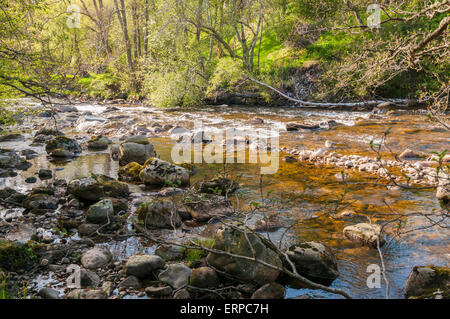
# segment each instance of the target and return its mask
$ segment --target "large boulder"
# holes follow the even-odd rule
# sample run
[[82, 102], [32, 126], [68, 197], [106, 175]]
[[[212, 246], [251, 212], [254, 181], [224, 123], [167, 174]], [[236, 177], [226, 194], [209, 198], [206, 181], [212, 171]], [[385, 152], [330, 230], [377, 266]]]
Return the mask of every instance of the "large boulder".
[[443, 298], [447, 299], [450, 298], [450, 268], [446, 267], [428, 266], [418, 266], [413, 268], [407, 280], [405, 287], [405, 296], [408, 298]]
[[72, 157], [82, 152], [81, 148], [78, 143], [74, 140], [64, 136], [56, 136], [47, 142], [46, 147], [46, 152], [50, 155], [54, 157]]
[[132, 162], [136, 162], [142, 165], [146, 162], [146, 160], [152, 157], [156, 156], [153, 145], [148, 142], [148, 139], [145, 138], [147, 143], [145, 145], [142, 140], [141, 143], [131, 142], [126, 141], [120, 145], [118, 157], [120, 166], [123, 166], [127, 164]]
[[118, 197], [126, 197], [129, 193], [129, 189], [127, 184], [122, 182], [117, 181], [107, 176], [103, 175], [99, 175], [94, 179], [93, 177], [89, 177], [73, 180], [69, 183], [67, 189], [68, 193], [84, 201], [93, 202], [100, 200], [103, 196]]
[[377, 246], [377, 237], [381, 246], [385, 242], [381, 227], [378, 225], [363, 223], [357, 224], [345, 227], [343, 231], [345, 237], [352, 241], [359, 243], [365, 246], [376, 248]]
[[[218, 230], [215, 236], [214, 241], [213, 249], [230, 253], [237, 255], [249, 257], [253, 258], [252, 246], [256, 259], [272, 265], [276, 267], [281, 267], [282, 263], [277, 253], [269, 247], [261, 237], [253, 233], [248, 233], [246, 238], [244, 231], [229, 227], [225, 227]], [[255, 282], [261, 284], [275, 281], [279, 275], [279, 270], [273, 269], [255, 261], [210, 252], [207, 257], [207, 262], [215, 268], [228, 274], [244, 282]]]
[[185, 186], [190, 184], [190, 176], [189, 171], [184, 168], [156, 158], [150, 158], [145, 164], [139, 175], [141, 181], [147, 185], [166, 186], [170, 186], [174, 185], [179, 186]]
[[[298, 273], [303, 276], [315, 282], [318, 282], [327, 285], [331, 284], [339, 275], [336, 258], [334, 254], [330, 248], [324, 244], [319, 242], [305, 242], [297, 245], [292, 245], [286, 252], [289, 259], [295, 266]], [[297, 288], [304, 288], [304, 285], [293, 278], [289, 278], [286, 282], [290, 285]], [[290, 269], [290, 265], [286, 259], [285, 264], [286, 269]]]
[[173, 228], [177, 227], [181, 225], [181, 218], [176, 209], [172, 201], [165, 200], [157, 201], [143, 205], [138, 209], [138, 219], [143, 221], [147, 228]]
[[156, 270], [164, 268], [165, 264], [161, 257], [154, 255], [148, 255], [139, 254], [130, 256], [125, 266], [125, 271], [127, 275], [131, 276], [135, 276], [139, 278], [147, 278], [152, 276]]
[[228, 199], [222, 196], [214, 195], [204, 195], [202, 196], [194, 194], [189, 194], [191, 195], [185, 197], [184, 204], [186, 209], [193, 219], [199, 222], [204, 222], [208, 221], [212, 218], [217, 217], [222, 217], [231, 215], [234, 211], [232, 204]]
[[169, 265], [166, 269], [159, 273], [158, 278], [160, 281], [169, 285], [175, 289], [179, 289], [185, 286], [189, 283], [189, 278], [191, 274], [192, 270], [184, 264], [178, 263]]
[[84, 268], [89, 269], [94, 269], [102, 267], [108, 264], [111, 260], [112, 259], [112, 255], [108, 248], [103, 246], [95, 246], [89, 250], [84, 253], [81, 257], [81, 262]]
[[86, 220], [88, 223], [99, 224], [104, 224], [106, 223], [113, 217], [114, 213], [114, 209], [112, 201], [109, 199], [104, 199], [90, 206], [86, 213]]

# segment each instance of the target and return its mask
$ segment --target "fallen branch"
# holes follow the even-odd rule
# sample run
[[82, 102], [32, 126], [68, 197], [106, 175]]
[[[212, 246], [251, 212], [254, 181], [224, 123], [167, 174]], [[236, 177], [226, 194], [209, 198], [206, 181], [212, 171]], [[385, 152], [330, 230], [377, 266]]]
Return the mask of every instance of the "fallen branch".
[[402, 105], [413, 104], [420, 104], [426, 101], [420, 101], [408, 99], [395, 99], [375, 100], [371, 100], [360, 102], [342, 102], [336, 103], [316, 102], [312, 102], [296, 99], [291, 97], [277, 89], [267, 84], [252, 78], [248, 76], [248, 79], [256, 83], [266, 87], [274, 91], [283, 97], [300, 105], [304, 107], [317, 108], [334, 108], [345, 107], [350, 108], [361, 107], [365, 107], [367, 108], [376, 106], [382, 103], [389, 102], [396, 104]]

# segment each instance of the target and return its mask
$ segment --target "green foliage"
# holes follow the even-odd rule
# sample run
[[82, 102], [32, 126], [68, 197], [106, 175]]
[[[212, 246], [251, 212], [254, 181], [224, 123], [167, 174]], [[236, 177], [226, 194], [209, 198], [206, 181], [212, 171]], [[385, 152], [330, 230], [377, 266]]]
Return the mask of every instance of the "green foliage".
[[1, 240], [0, 243], [0, 266], [2, 269], [14, 271], [14, 270], [21, 269], [28, 267], [37, 257], [35, 253], [36, 245], [26, 244], [22, 244]]
[[214, 71], [209, 81], [209, 84], [207, 92], [210, 94], [214, 91], [219, 90], [223, 90], [227, 91], [233, 89], [237, 83], [243, 79], [244, 73], [241, 63], [237, 61], [230, 58], [222, 58], [218, 62]]
[[108, 73], [99, 74], [91, 73], [89, 75], [83, 78], [79, 79], [80, 84], [83, 92], [85, 91], [90, 97], [95, 98], [106, 98], [106, 99], [115, 97], [120, 94], [120, 86], [118, 78]]
[[144, 94], [149, 100], [152, 105], [159, 107], [170, 107], [195, 105], [201, 103], [204, 96], [204, 91], [202, 81], [197, 79], [192, 79], [182, 70], [176, 70], [178, 71], [160, 72], [151, 73], [148, 77], [147, 75], [148, 80], [144, 81], [145, 85], [144, 90]]
[[[187, 263], [192, 264], [194, 264], [198, 262], [209, 253], [202, 249], [186, 249], [186, 253], [185, 254]], [[203, 239], [194, 239], [194, 243], [200, 246], [208, 248], [212, 248], [214, 245], [214, 239], [207, 239], [201, 238]]]

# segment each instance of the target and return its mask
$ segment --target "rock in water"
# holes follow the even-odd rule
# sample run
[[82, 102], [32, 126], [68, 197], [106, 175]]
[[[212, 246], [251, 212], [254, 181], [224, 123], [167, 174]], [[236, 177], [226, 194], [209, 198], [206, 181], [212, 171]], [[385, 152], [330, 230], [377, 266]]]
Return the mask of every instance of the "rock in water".
[[93, 150], [103, 150], [107, 149], [110, 142], [107, 138], [102, 135], [100, 135], [92, 138], [87, 142], [88, 149]]
[[156, 156], [153, 145], [149, 143], [145, 144], [134, 143], [128, 142], [124, 142], [126, 143], [121, 144], [119, 148], [119, 152], [118, 157], [120, 166], [123, 166], [127, 164], [132, 162], [136, 162], [142, 165], [147, 161], [147, 159], [151, 158]]
[[[213, 249], [220, 250], [242, 256], [253, 257], [253, 254], [249, 244], [249, 241], [254, 250], [256, 258], [277, 267], [281, 267], [282, 263], [277, 253], [266, 245], [266, 242], [258, 235], [251, 233], [247, 234], [248, 242], [243, 231], [228, 227], [217, 230]], [[256, 262], [219, 254], [209, 253], [207, 257], [207, 261], [211, 266], [232, 276], [244, 282], [255, 282], [261, 284], [272, 282], [276, 280], [280, 272]]]
[[129, 258], [125, 266], [125, 271], [127, 275], [131, 276], [135, 276], [139, 278], [147, 278], [153, 275], [155, 270], [161, 269], [165, 266], [165, 262], [159, 256], [153, 255], [142, 255], [138, 254], [130, 257]]
[[72, 157], [77, 154], [81, 153], [81, 148], [76, 141], [67, 137], [63, 136], [57, 136], [47, 142], [46, 147], [46, 152], [50, 155], [56, 157]]
[[181, 225], [181, 218], [176, 209], [172, 201], [165, 200], [153, 202], [147, 205], [141, 206], [138, 210], [138, 218], [143, 221], [146, 227], [151, 228], [153, 227], [158, 228], [173, 228], [177, 227]]
[[145, 163], [144, 167], [139, 174], [141, 181], [147, 185], [168, 186], [174, 185], [179, 186], [186, 186], [190, 184], [190, 178], [189, 171], [183, 168], [157, 158], [151, 158]]
[[112, 258], [112, 257], [111, 253], [108, 248], [101, 246], [95, 246], [95, 247], [89, 250], [82, 255], [81, 260], [82, 265], [87, 269], [94, 269], [102, 267], [108, 264]]
[[171, 264], [163, 271], [158, 275], [158, 279], [164, 283], [170, 285], [173, 289], [178, 289], [188, 284], [189, 280], [192, 270], [185, 265], [180, 263], [181, 264]]
[[88, 223], [101, 224], [105, 224], [113, 217], [114, 213], [114, 209], [112, 201], [109, 199], [104, 199], [90, 206], [86, 213], [86, 220]]
[[360, 223], [355, 225], [345, 227], [343, 231], [345, 237], [352, 241], [357, 242], [363, 245], [375, 248], [377, 247], [377, 238], [379, 238], [380, 245], [384, 245], [384, 237], [381, 233], [381, 227], [378, 225], [373, 225], [366, 223]]
[[405, 287], [405, 296], [408, 298], [427, 298], [446, 299], [450, 298], [450, 268], [446, 267], [428, 266], [418, 266], [413, 268], [407, 280]]
[[[313, 281], [321, 283], [329, 286], [339, 275], [336, 258], [334, 254], [330, 248], [324, 244], [319, 242], [304, 242], [304, 243], [293, 245], [285, 252], [289, 258], [294, 264], [298, 273], [303, 276]], [[292, 287], [304, 288], [304, 285], [293, 278], [289, 278], [288, 282]], [[289, 268], [289, 263], [285, 260], [285, 267]]]

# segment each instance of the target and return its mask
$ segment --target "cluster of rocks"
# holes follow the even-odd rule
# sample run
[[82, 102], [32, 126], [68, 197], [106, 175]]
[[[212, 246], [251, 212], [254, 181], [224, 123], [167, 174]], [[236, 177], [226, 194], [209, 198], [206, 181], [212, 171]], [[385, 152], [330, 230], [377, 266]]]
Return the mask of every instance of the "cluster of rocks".
[[[320, 165], [329, 165], [339, 167], [346, 169], [354, 169], [376, 175], [391, 181], [395, 181], [397, 185], [401, 185], [405, 184], [405, 175], [407, 176], [410, 182], [418, 184], [437, 187], [436, 197], [447, 205], [450, 201], [450, 178], [443, 170], [437, 171], [436, 168], [439, 159], [435, 156], [430, 156], [427, 160], [415, 161], [406, 161], [406, 159], [414, 159], [423, 158], [424, 154], [414, 152], [408, 149], [401, 153], [399, 157], [403, 161], [393, 160], [378, 160], [366, 156], [354, 155], [343, 155], [335, 152], [331, 146], [314, 150], [307, 150], [283, 148], [280, 150], [295, 156], [294, 158], [288, 157], [286, 161], [294, 162], [297, 159], [301, 161], [306, 161]], [[444, 165], [450, 162], [450, 156], [446, 155], [441, 160]], [[398, 169], [404, 176], [400, 176], [394, 169]], [[390, 188], [397, 188], [401, 186], [393, 186]]]

